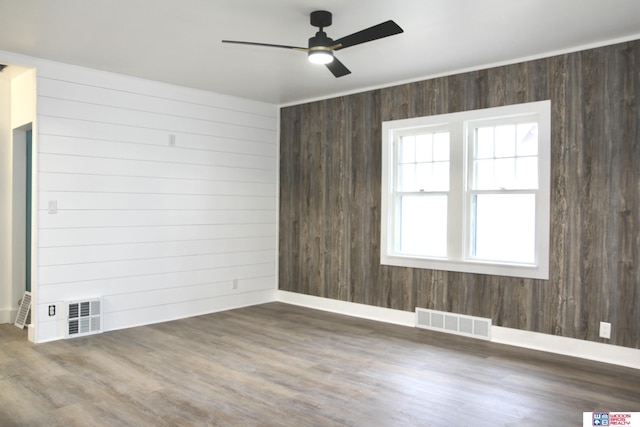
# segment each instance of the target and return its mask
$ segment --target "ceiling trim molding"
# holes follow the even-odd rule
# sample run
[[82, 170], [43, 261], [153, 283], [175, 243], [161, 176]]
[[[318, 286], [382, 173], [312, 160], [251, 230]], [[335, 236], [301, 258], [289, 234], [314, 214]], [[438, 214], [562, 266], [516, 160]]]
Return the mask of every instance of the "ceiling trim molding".
[[311, 98], [293, 102], [280, 104], [278, 108], [282, 108], [331, 99], [343, 96], [347, 96], [365, 92], [393, 87], [448, 76], [509, 65], [557, 56], [622, 43], [636, 40], [640, 40], [640, 32], [632, 35], [586, 44], [564, 49], [551, 51], [544, 53], [517, 58], [509, 60], [501, 61], [465, 68], [451, 70], [419, 77], [376, 86], [365, 87], [351, 91], [339, 92], [326, 96]]

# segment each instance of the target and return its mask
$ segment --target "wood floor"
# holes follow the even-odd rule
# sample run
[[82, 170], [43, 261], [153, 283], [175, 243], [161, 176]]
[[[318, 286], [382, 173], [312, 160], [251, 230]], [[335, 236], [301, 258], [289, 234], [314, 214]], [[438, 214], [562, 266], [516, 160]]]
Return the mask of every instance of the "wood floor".
[[279, 303], [269, 304], [171, 322], [38, 345], [29, 343], [24, 332], [8, 324], [0, 325], [0, 426], [395, 426], [582, 426], [582, 411], [640, 411], [640, 371], [525, 350], [460, 337], [335, 315]]

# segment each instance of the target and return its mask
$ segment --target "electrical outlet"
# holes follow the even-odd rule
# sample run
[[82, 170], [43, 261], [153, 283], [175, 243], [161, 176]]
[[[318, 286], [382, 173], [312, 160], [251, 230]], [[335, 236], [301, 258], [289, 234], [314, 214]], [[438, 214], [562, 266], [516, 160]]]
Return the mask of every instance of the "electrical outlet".
[[600, 322], [600, 326], [599, 335], [601, 338], [610, 339], [611, 333], [611, 323], [605, 322]]
[[169, 147], [175, 147], [176, 145], [176, 136], [174, 134], [170, 134], [169, 137], [169, 144], [168, 142]]
[[51, 321], [60, 321], [66, 318], [65, 311], [66, 306], [64, 302], [60, 301], [53, 301], [38, 306], [38, 318], [43, 319], [48, 322]]
[[233, 285], [232, 285], [234, 290], [237, 290], [238, 288], [238, 280], [236, 279], [233, 280]]

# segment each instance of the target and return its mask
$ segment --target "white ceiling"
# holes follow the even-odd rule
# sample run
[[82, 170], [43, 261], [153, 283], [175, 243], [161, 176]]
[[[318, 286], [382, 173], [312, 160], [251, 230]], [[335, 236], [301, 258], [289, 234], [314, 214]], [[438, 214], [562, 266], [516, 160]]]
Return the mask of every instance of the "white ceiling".
[[[0, 0], [0, 50], [259, 100], [282, 105], [347, 93], [471, 69], [620, 41], [640, 38], [640, 0], [259, 0]], [[336, 39], [392, 18], [404, 29], [405, 33], [338, 51], [335, 55], [353, 72], [337, 80], [325, 67], [307, 63], [306, 54], [290, 50], [222, 44], [221, 39], [244, 40], [304, 47], [317, 30], [309, 24], [309, 12], [322, 9], [333, 12], [333, 25], [325, 29], [330, 38]]]

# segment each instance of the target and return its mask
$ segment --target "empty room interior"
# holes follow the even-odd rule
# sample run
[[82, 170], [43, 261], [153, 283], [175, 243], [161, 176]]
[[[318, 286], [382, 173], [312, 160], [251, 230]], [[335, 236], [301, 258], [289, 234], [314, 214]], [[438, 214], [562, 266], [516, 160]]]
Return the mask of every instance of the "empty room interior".
[[152, 0], [108, 1], [85, 0], [0, 0], [0, 426], [504, 426], [640, 424], [640, 4], [637, 0], [471, 1]]

